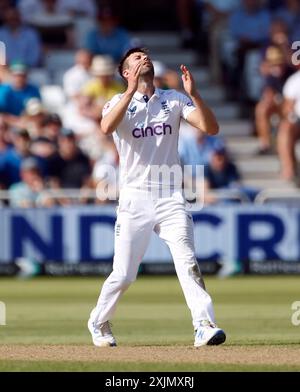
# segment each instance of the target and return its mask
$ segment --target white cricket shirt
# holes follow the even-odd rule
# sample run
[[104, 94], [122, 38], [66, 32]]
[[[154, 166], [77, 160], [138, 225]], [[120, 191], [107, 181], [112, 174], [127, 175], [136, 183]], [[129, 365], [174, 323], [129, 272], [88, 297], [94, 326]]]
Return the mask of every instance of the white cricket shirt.
[[[156, 167], [165, 167], [170, 168], [176, 165], [181, 171], [178, 153], [178, 142], [179, 130], [181, 118], [186, 119], [189, 114], [195, 109], [193, 102], [187, 96], [174, 90], [169, 90], [155, 89], [153, 96], [146, 102], [143, 95], [138, 92], [135, 93], [121, 122], [113, 134], [114, 141], [118, 151], [120, 159], [120, 189], [128, 188], [141, 189], [148, 191], [155, 189], [171, 188], [181, 189], [182, 185], [180, 176], [171, 176], [170, 181], [157, 175]], [[102, 114], [104, 116], [118, 103], [123, 94], [118, 94], [111, 99], [105, 106]]]

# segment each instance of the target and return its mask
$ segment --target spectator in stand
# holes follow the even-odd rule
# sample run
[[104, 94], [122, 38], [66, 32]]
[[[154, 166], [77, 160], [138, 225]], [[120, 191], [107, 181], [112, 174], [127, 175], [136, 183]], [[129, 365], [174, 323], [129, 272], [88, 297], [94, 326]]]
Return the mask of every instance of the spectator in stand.
[[181, 89], [181, 85], [177, 72], [173, 70], [167, 68], [162, 62], [158, 61], [153, 61], [154, 71], [154, 84], [156, 88], [165, 89], [174, 89], [179, 90]]
[[45, 116], [42, 126], [43, 126], [43, 136], [56, 146], [58, 146], [58, 139], [62, 129], [62, 121], [59, 115], [55, 113], [50, 113]]
[[224, 140], [218, 136], [210, 136], [204, 133], [201, 133], [197, 130], [196, 132], [194, 128], [190, 127], [192, 131], [187, 134], [181, 134], [179, 138], [179, 153], [182, 165], [192, 165], [193, 176], [194, 174], [196, 165], [202, 165], [206, 166], [209, 164], [211, 156], [213, 152], [216, 148], [225, 148]]
[[7, 182], [7, 178], [5, 170], [5, 165], [6, 155], [8, 151], [12, 147], [9, 135], [9, 128], [7, 123], [6, 123], [3, 115], [0, 115], [0, 189], [5, 189]]
[[88, 17], [94, 19], [96, 16], [97, 12], [97, 8], [94, 0], [58, 0], [58, 8], [62, 13], [66, 13], [74, 17]]
[[[93, 187], [97, 189], [97, 196], [96, 203], [108, 202], [111, 200], [117, 200], [119, 193], [119, 175], [118, 156], [117, 152], [113, 143], [111, 143], [110, 148], [104, 149], [102, 154], [95, 163], [93, 168], [92, 177], [92, 183]], [[108, 194], [108, 191], [112, 193]]]
[[75, 58], [75, 65], [71, 68], [64, 74], [63, 81], [63, 85], [65, 94], [68, 99], [72, 99], [77, 97], [80, 93], [82, 88], [87, 82], [91, 78], [90, 69], [92, 60], [92, 56], [90, 52], [84, 49], [81, 49], [77, 51]]
[[18, 5], [24, 22], [34, 27], [39, 31], [42, 41], [46, 47], [53, 47], [58, 48], [72, 46], [73, 44], [72, 30], [73, 24], [72, 16], [68, 13], [66, 8], [61, 7], [61, 2], [58, 0], [21, 0]]
[[242, 7], [234, 12], [232, 14], [229, 21], [229, 27], [232, 35], [237, 41], [240, 50], [245, 50], [260, 47], [268, 40], [271, 18], [271, 16], [267, 9], [263, 8], [260, 0], [243, 0]]
[[208, 32], [209, 56], [209, 65], [213, 82], [222, 82], [221, 53], [221, 49], [223, 46], [228, 33], [228, 21], [231, 14], [241, 6], [243, 0], [203, 0], [204, 6], [204, 21], [207, 25], [206, 29]]
[[89, 183], [91, 174], [91, 166], [88, 158], [80, 149], [77, 145], [75, 135], [71, 130], [63, 129], [59, 137], [59, 152], [49, 161], [49, 177], [56, 182], [63, 188], [76, 188], [80, 189]]
[[242, 77], [244, 69], [246, 56], [252, 49], [260, 49], [268, 42], [271, 19], [271, 15], [267, 9], [262, 7], [260, 0], [243, 0], [241, 8], [232, 13], [229, 19], [229, 30], [235, 46], [235, 50], [231, 55], [234, 61], [230, 64], [227, 64], [227, 81], [232, 92], [232, 98], [239, 99], [245, 97], [244, 85]]
[[284, 21], [289, 28], [289, 36], [291, 41], [298, 41], [300, 38], [300, 1], [298, 0], [286, 0], [284, 5], [278, 9], [274, 12], [274, 17], [283, 21]]
[[285, 54], [280, 47], [274, 46], [270, 46], [266, 51], [265, 58], [261, 66], [261, 72], [264, 77], [264, 85], [260, 101], [257, 103], [255, 111], [255, 120], [256, 130], [260, 143], [260, 147], [258, 153], [259, 155], [263, 155], [272, 153], [272, 129], [271, 122], [272, 118], [275, 114], [280, 118], [282, 114], [282, 106], [283, 98], [282, 93], [284, 84], [287, 79], [293, 72], [293, 70], [290, 65], [286, 60]]
[[32, 154], [41, 161], [43, 162], [44, 170], [44, 174], [47, 175], [48, 173], [49, 160], [52, 158], [57, 151], [57, 146], [53, 143], [47, 138], [43, 136], [40, 136], [32, 140], [31, 147], [30, 149]]
[[217, 189], [228, 188], [237, 184], [240, 180], [240, 175], [237, 168], [235, 164], [230, 160], [226, 150], [224, 147], [217, 147], [211, 152], [209, 164], [205, 168], [205, 178], [207, 185], [209, 189]]
[[15, 207], [28, 208], [38, 206], [51, 206], [54, 204], [49, 197], [44, 196], [40, 193], [45, 190], [45, 186], [39, 167], [38, 162], [33, 158], [26, 158], [21, 164], [20, 173], [21, 181], [17, 183], [12, 185], [9, 190], [10, 198], [10, 206]]
[[131, 46], [131, 40], [129, 35], [126, 30], [119, 26], [119, 22], [118, 17], [110, 7], [103, 7], [98, 14], [98, 27], [88, 33], [86, 39], [86, 48], [94, 55], [110, 55], [117, 64], [122, 56]]
[[79, 147], [90, 159], [95, 160], [101, 155], [102, 147], [102, 140], [107, 137], [99, 133], [99, 116], [100, 114], [93, 105], [93, 100], [87, 96], [81, 95], [74, 100], [66, 105], [63, 114], [63, 121], [64, 127], [72, 129], [75, 135]]
[[270, 46], [275, 46], [279, 48], [281, 50], [285, 57], [285, 61], [289, 66], [293, 66], [292, 65], [291, 61], [292, 55], [291, 45], [292, 43], [289, 37], [288, 26], [283, 20], [278, 19], [274, 19], [271, 24], [270, 33], [270, 38], [268, 43], [266, 46], [265, 50]]
[[[223, 147], [217, 147], [213, 152], [210, 158], [210, 163], [204, 169], [204, 202], [209, 204], [217, 202], [218, 199], [213, 195], [207, 194], [207, 191], [231, 191], [243, 194], [253, 201], [258, 192], [257, 190], [245, 187], [241, 183], [241, 177], [235, 164], [230, 159], [225, 148]], [[228, 199], [233, 201], [236, 199], [230, 198], [230, 194]]]
[[93, 118], [96, 122], [99, 118], [105, 103], [110, 100], [113, 96], [124, 91], [124, 85], [116, 81], [114, 76], [116, 68], [111, 57], [107, 56], [95, 56], [92, 63], [91, 69], [91, 73], [94, 77], [82, 88], [82, 94], [87, 97], [91, 100], [91, 108], [84, 113], [87, 117]]
[[11, 64], [13, 62], [18, 61], [23, 63], [29, 67], [36, 67], [40, 64], [41, 56], [41, 45], [39, 36], [35, 29], [22, 24], [19, 12], [14, 8], [9, 8], [3, 13], [5, 22], [0, 29], [0, 40], [6, 45], [6, 60], [7, 64]]
[[281, 177], [286, 180], [290, 181], [295, 180], [299, 184], [297, 169], [295, 150], [296, 143], [300, 136], [300, 66], [298, 65], [298, 71], [288, 78], [284, 86], [283, 91], [284, 102], [283, 111], [284, 118], [282, 120], [278, 132], [277, 145], [281, 167]]
[[181, 38], [181, 46], [184, 48], [196, 48], [198, 34], [201, 29], [202, 21], [202, 9], [203, 7], [202, 0], [176, 0], [176, 9], [180, 32]]
[[28, 130], [31, 139], [31, 143], [30, 150], [33, 155], [38, 158], [42, 162], [45, 169], [44, 172], [47, 173], [48, 159], [57, 151], [57, 144], [56, 144], [46, 136], [46, 130], [44, 125], [47, 118], [49, 116], [46, 112], [41, 102], [37, 98], [33, 98], [28, 101], [26, 105], [25, 112], [20, 120], [19, 126], [24, 128]]
[[[27, 130], [15, 128], [14, 127], [12, 137], [13, 147], [8, 149], [5, 153], [3, 157], [2, 165], [2, 169], [5, 174], [5, 178], [6, 182], [5, 184], [8, 189], [11, 185], [20, 181], [20, 169], [21, 163], [25, 158], [32, 157], [33, 155], [30, 150], [31, 142], [29, 134]], [[44, 174], [45, 170], [44, 162], [38, 159], [41, 170]]]
[[48, 175], [49, 165], [50, 160], [57, 154], [58, 146], [58, 138], [62, 128], [62, 122], [60, 118], [57, 114], [52, 113], [50, 114], [45, 113], [41, 121], [41, 131], [37, 136], [32, 139], [31, 144], [30, 150], [33, 155], [39, 159], [43, 163], [44, 171], [45, 175]]
[[29, 133], [31, 139], [33, 139], [43, 135], [43, 122], [46, 116], [46, 112], [40, 99], [36, 98], [31, 98], [26, 102], [25, 109], [16, 125], [20, 128], [28, 129], [27, 130]]
[[47, 7], [51, 7], [48, 4], [52, 3], [52, 7], [57, 13], [66, 14], [73, 16], [84, 16], [92, 18], [96, 17], [96, 8], [94, 0], [64, 0], [50, 1], [44, 2], [40, 0], [18, 0], [18, 7], [20, 10], [22, 17], [25, 21], [30, 22], [32, 16], [36, 13], [43, 13]]
[[14, 116], [20, 116], [24, 110], [27, 102], [30, 98], [36, 98], [41, 99], [40, 93], [38, 88], [28, 83], [27, 78], [27, 68], [25, 64], [19, 63], [15, 63], [10, 66], [10, 71], [12, 79], [10, 84], [6, 84], [0, 85], [0, 112], [5, 113], [11, 116], [10, 120], [13, 122], [15, 120]]

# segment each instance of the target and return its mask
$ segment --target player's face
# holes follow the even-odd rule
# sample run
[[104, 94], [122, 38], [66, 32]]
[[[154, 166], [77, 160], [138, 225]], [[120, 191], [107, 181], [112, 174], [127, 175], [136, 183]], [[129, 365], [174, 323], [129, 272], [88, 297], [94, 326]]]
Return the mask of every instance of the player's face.
[[142, 61], [144, 63], [143, 64], [140, 75], [152, 74], [154, 77], [154, 68], [151, 60], [147, 54], [142, 52], [138, 52], [131, 54], [128, 58], [128, 66], [129, 70], [133, 69], [136, 65], [138, 63]]

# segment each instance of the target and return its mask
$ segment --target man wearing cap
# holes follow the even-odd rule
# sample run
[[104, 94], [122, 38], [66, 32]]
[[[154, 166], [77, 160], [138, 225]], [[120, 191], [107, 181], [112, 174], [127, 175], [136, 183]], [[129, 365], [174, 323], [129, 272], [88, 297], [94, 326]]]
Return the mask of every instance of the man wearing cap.
[[42, 126], [43, 126], [43, 135], [49, 139], [49, 141], [50, 141], [56, 145], [58, 144], [58, 139], [62, 126], [62, 120], [58, 114], [54, 113], [50, 113], [45, 116]]
[[[33, 157], [31, 149], [31, 142], [29, 134], [27, 130], [18, 128], [13, 128], [12, 139], [13, 147], [8, 149], [5, 154], [2, 164], [5, 175], [5, 185], [8, 187], [20, 181], [20, 168], [23, 160], [29, 157]], [[35, 157], [39, 165], [40, 169], [44, 172], [46, 168], [44, 163], [42, 159]]]
[[21, 164], [20, 170], [21, 182], [18, 183], [11, 186], [9, 190], [10, 196], [10, 205], [13, 207], [20, 207], [24, 208], [29, 207], [33, 207], [37, 205], [43, 205], [47, 204], [45, 199], [41, 193], [45, 188], [41, 174], [39, 169], [39, 165], [37, 161], [33, 158], [30, 157], [23, 160]]
[[264, 61], [261, 66], [261, 71], [264, 77], [264, 84], [261, 98], [256, 106], [255, 113], [255, 121], [256, 131], [258, 135], [260, 146], [258, 151], [258, 155], [263, 155], [272, 153], [271, 126], [271, 117], [275, 114], [281, 116], [283, 98], [282, 93], [284, 84], [287, 79], [293, 72], [291, 66], [287, 63], [285, 53], [279, 46], [271, 45], [266, 49]]
[[[260, 190], [242, 184], [241, 177], [236, 166], [229, 156], [224, 146], [216, 145], [211, 154], [209, 164], [204, 167], [204, 203], [210, 204], [218, 202], [216, 195], [209, 192], [211, 190], [215, 192], [221, 191], [232, 191], [234, 196], [236, 192], [241, 195], [245, 195], [249, 200], [253, 201]], [[236, 199], [230, 197], [230, 192], [229, 192], [227, 201], [236, 201]]]
[[124, 91], [124, 85], [116, 81], [114, 77], [115, 73], [115, 66], [113, 61], [110, 56], [95, 56], [92, 62], [91, 71], [93, 78], [83, 87], [82, 91], [82, 95], [90, 99], [91, 105], [90, 110], [86, 110], [86, 115], [93, 118], [97, 121], [99, 118], [99, 114], [102, 110], [105, 103], [110, 100], [113, 96]]
[[124, 91], [124, 85], [116, 81], [114, 77], [116, 68], [114, 62], [110, 56], [99, 56], [94, 57], [91, 68], [91, 72], [93, 79], [91, 80], [84, 86], [82, 91], [84, 95], [91, 97], [94, 99], [101, 99], [105, 101], [110, 100], [114, 95]]
[[27, 129], [29, 133], [31, 138], [37, 138], [43, 134], [43, 122], [46, 116], [46, 112], [44, 107], [41, 101], [37, 98], [30, 98], [26, 103], [25, 109], [22, 115], [20, 122], [23, 127]]
[[41, 99], [39, 89], [35, 86], [28, 83], [27, 78], [27, 68], [25, 64], [18, 62], [14, 62], [10, 67], [11, 78], [11, 82], [7, 84], [0, 85], [0, 112], [8, 114], [14, 116], [20, 116], [24, 110], [27, 102], [30, 98], [36, 98]]

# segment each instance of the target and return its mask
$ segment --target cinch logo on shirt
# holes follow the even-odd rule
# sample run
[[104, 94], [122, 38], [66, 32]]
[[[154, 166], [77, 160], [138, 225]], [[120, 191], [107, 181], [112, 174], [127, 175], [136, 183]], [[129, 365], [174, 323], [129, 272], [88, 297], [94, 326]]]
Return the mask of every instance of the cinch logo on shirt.
[[172, 126], [165, 123], [161, 124], [163, 125], [159, 124], [154, 126], [155, 127], [147, 126], [146, 128], [140, 127], [142, 128], [135, 128], [132, 132], [133, 137], [136, 138], [146, 137], [164, 135], [168, 134], [171, 135], [172, 133]]

